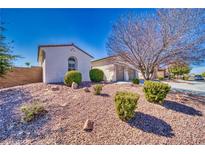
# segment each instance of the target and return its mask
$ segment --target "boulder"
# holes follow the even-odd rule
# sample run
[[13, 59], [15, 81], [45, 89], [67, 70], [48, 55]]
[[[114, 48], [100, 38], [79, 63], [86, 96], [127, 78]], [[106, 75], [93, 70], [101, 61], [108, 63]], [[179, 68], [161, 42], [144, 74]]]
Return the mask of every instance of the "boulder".
[[55, 86], [50, 89], [53, 91], [58, 91], [59, 89], [59, 87], [57, 86]]
[[90, 92], [90, 91], [88, 87], [85, 87], [82, 89], [86, 92]]
[[78, 88], [78, 84], [74, 82], [73, 81], [71, 88], [73, 89], [77, 89]]
[[83, 130], [86, 131], [92, 131], [93, 129], [94, 122], [88, 119], [87, 119], [84, 125]]

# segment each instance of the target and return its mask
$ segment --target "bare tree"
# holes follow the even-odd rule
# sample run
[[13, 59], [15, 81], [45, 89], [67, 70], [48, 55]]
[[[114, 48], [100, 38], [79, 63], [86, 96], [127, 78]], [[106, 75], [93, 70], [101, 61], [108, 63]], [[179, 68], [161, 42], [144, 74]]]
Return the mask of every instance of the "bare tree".
[[202, 62], [205, 60], [205, 9], [157, 9], [155, 13], [149, 14], [143, 14], [139, 15], [135, 14], [127, 14], [121, 17], [113, 26], [112, 31], [108, 39], [107, 45], [108, 53], [111, 55], [117, 55], [121, 62], [131, 65], [140, 71], [146, 80], [152, 79], [154, 73], [157, 68], [166, 66], [170, 64], [178, 61], [182, 61], [189, 64], [193, 63], [194, 64]]

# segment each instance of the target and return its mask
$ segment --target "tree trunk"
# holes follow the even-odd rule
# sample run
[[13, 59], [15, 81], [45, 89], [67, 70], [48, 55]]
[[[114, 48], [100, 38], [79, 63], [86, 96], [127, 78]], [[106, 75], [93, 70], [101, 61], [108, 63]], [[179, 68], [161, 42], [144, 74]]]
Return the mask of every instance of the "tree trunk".
[[150, 72], [146, 71], [145, 72], [141, 71], [142, 75], [143, 76], [145, 80], [150, 80], [152, 75]]

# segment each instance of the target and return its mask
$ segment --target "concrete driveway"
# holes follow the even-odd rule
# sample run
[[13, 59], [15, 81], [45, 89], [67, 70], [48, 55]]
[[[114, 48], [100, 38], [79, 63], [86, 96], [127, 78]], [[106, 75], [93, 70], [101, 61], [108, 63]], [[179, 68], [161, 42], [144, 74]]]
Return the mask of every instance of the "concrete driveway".
[[174, 81], [162, 81], [168, 83], [170, 86], [171, 84], [172, 90], [182, 92], [191, 93], [195, 95], [205, 96], [205, 81], [187, 81], [181, 80], [178, 80]]

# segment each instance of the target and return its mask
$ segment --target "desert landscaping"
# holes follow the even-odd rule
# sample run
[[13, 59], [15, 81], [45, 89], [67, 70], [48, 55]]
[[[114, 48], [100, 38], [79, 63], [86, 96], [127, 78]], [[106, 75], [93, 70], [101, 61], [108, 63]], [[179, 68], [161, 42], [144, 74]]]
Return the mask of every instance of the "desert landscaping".
[[[63, 11], [56, 9], [49, 12], [45, 9], [18, 10], [5, 9], [4, 14], [12, 17], [18, 21], [10, 26], [0, 21], [0, 144], [5, 145], [15, 144], [50, 145], [56, 144], [61, 145], [79, 144], [84, 145], [116, 145], [159, 144], [176, 145], [205, 144], [205, 44], [205, 24], [204, 20], [205, 14], [205, 9], [136, 9], [136, 12], [129, 13], [129, 9], [110, 12], [96, 9], [92, 10], [79, 10], [75, 13], [68, 9]], [[8, 36], [7, 27], [13, 31]], [[24, 15], [18, 17], [14, 15]], [[18, 28], [23, 28], [21, 32]]]
[[[13, 87], [0, 90], [0, 144], [205, 144], [205, 98], [201, 96], [194, 96], [186, 94], [170, 92], [167, 96], [163, 105], [147, 102], [142, 91], [142, 85], [122, 84], [118, 84], [114, 83], [104, 84], [101, 95], [93, 95], [93, 84], [89, 83], [82, 83], [80, 87], [76, 89], [60, 84], [52, 84], [34, 83], [26, 85]], [[126, 122], [119, 119], [115, 112], [114, 100], [114, 96], [117, 91], [128, 91], [139, 94], [140, 96], [134, 118]], [[47, 111], [45, 115], [35, 119], [36, 120], [26, 123], [22, 122], [21, 118], [22, 114], [20, 109], [23, 105], [32, 101], [36, 101], [41, 103]], [[93, 131], [87, 131], [83, 130], [84, 123], [88, 119], [94, 122]], [[84, 87], [88, 87], [91, 92], [85, 92]]]

